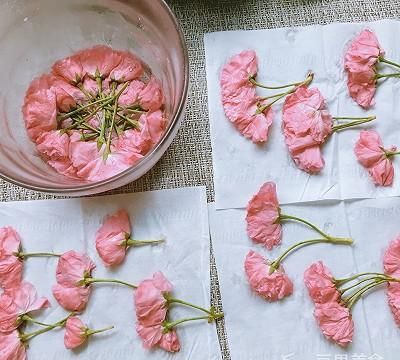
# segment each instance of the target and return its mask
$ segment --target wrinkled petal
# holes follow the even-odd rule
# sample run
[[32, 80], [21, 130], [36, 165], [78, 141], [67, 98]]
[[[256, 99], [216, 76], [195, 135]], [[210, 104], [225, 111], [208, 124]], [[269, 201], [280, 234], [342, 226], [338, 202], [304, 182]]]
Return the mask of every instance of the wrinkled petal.
[[396, 324], [400, 327], [400, 284], [398, 283], [388, 283], [387, 292], [387, 297], [389, 306], [394, 318]]
[[2, 333], [0, 337], [0, 359], [5, 360], [26, 360], [27, 358], [25, 345], [21, 342], [19, 338], [19, 334], [17, 330], [15, 330], [9, 333]]
[[5, 289], [6, 289], [18, 286], [22, 280], [22, 275], [23, 265], [21, 260], [13, 254], [18, 253], [21, 246], [21, 240], [16, 230], [11, 227], [2, 227], [0, 230], [0, 286]]
[[122, 60], [120, 53], [113, 50], [107, 46], [100, 45], [92, 48], [81, 51], [78, 55], [80, 59], [84, 73], [88, 75], [93, 78], [96, 78], [96, 74], [97, 75], [104, 79], [119, 65]]
[[180, 343], [176, 331], [172, 330], [167, 333], [163, 335], [159, 343], [159, 347], [169, 352], [179, 352], [180, 350]]
[[393, 184], [394, 174], [394, 168], [392, 163], [390, 159], [386, 158], [375, 165], [369, 168], [368, 171], [375, 184], [381, 186], [390, 186]]
[[154, 112], [161, 108], [164, 102], [164, 97], [162, 89], [160, 84], [158, 80], [152, 75], [150, 79], [146, 85], [140, 92], [138, 96], [139, 100], [139, 103], [144, 110]]
[[84, 310], [89, 300], [90, 295], [91, 291], [91, 286], [85, 287], [83, 286], [69, 287], [58, 284], [55, 284], [52, 288], [53, 295], [61, 307], [68, 311], [73, 311], [80, 312]]
[[270, 269], [269, 264], [265, 258], [259, 254], [251, 250], [246, 257], [244, 267], [250, 286], [257, 294], [269, 301], [275, 301], [280, 300], [292, 294], [293, 290], [293, 284], [284, 271], [282, 266], [271, 274], [269, 273]]
[[384, 257], [383, 262], [384, 266], [385, 274], [395, 277], [400, 277], [400, 237], [397, 237], [397, 238], [390, 242], [390, 243], [384, 254]]
[[136, 325], [136, 330], [143, 343], [144, 348], [149, 349], [154, 347], [158, 345], [163, 335], [162, 333], [163, 329], [161, 325], [149, 326], [144, 326], [140, 324]]
[[110, 78], [116, 81], [121, 82], [131, 81], [138, 78], [143, 74], [144, 70], [141, 61], [137, 57], [130, 53], [126, 51], [120, 51], [118, 52], [121, 57], [121, 62], [112, 70], [110, 74]]
[[74, 349], [80, 346], [86, 342], [87, 338], [85, 332], [87, 328], [81, 320], [77, 316], [69, 317], [65, 325], [64, 344], [67, 349]]
[[271, 249], [276, 245], [280, 244], [282, 236], [282, 228], [279, 222], [279, 203], [277, 197], [275, 184], [272, 182], [268, 182], [263, 184], [258, 193], [252, 197], [247, 206], [247, 213], [246, 217], [247, 225], [247, 233], [250, 238], [257, 243], [263, 244], [266, 248]]
[[314, 316], [316, 319], [319, 327], [326, 338], [333, 341], [341, 347], [347, 347], [352, 341], [354, 330], [354, 324], [349, 309], [336, 302], [327, 302], [329, 303], [316, 304], [314, 312]]

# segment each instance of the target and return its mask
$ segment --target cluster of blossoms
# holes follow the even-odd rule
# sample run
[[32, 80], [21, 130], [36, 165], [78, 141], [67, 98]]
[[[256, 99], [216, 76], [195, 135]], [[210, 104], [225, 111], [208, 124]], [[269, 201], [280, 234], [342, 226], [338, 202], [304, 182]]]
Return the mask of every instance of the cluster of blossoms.
[[322, 332], [326, 338], [333, 341], [340, 346], [345, 347], [352, 342], [354, 331], [354, 324], [351, 313], [354, 306], [361, 298], [365, 296], [372, 290], [386, 284], [387, 288], [387, 295], [388, 303], [396, 323], [400, 327], [400, 237], [390, 243], [385, 253], [383, 261], [384, 269], [384, 273], [374, 272], [370, 272], [362, 273], [341, 279], [334, 278], [331, 272], [321, 261], [313, 264], [305, 271], [304, 277], [304, 281], [310, 296], [315, 305], [314, 315], [319, 326]]
[[[223, 106], [227, 117], [241, 133], [255, 143], [261, 143], [267, 141], [269, 128], [273, 122], [272, 105], [280, 100], [285, 99], [282, 112], [282, 126], [284, 138], [290, 155], [298, 168], [309, 173], [317, 173], [323, 169], [324, 161], [321, 151], [321, 147], [333, 133], [374, 120], [376, 116], [360, 117], [332, 117], [326, 107], [325, 100], [318, 88], [309, 88], [314, 76], [311, 72], [304, 81], [278, 86], [267, 86], [256, 81], [257, 65], [257, 58], [255, 52], [248, 50], [234, 56], [223, 67], [220, 80]], [[256, 87], [272, 90], [290, 88], [286, 91], [264, 97], [256, 96]]]
[[[44, 297], [39, 297], [35, 288], [31, 283], [23, 280], [23, 261], [31, 257], [58, 257], [59, 255], [51, 253], [26, 253], [22, 252], [21, 240], [17, 232], [11, 227], [0, 228], [0, 285], [3, 290], [0, 296], [0, 350], [1, 358], [7, 360], [25, 360], [27, 356], [26, 352], [27, 344], [32, 338], [57, 328], [65, 328], [64, 339], [64, 344], [67, 349], [73, 349], [83, 344], [91, 335], [111, 329], [92, 330], [85, 326], [73, 312], [65, 318], [53, 324], [46, 324], [35, 319], [33, 315], [51, 306], [48, 299]], [[39, 329], [28, 333], [24, 331], [28, 323], [39, 325]]]
[[285, 272], [281, 262], [291, 253], [305, 246], [321, 243], [352, 245], [353, 241], [349, 238], [334, 237], [328, 234], [313, 224], [305, 220], [295, 216], [282, 214], [277, 196], [275, 183], [268, 182], [261, 186], [259, 192], [248, 202], [246, 219], [248, 236], [256, 243], [261, 244], [269, 250], [281, 243], [282, 237], [282, 225], [287, 221], [293, 221], [302, 223], [311, 228], [321, 236], [319, 238], [302, 241], [290, 247], [285, 251], [274, 261], [270, 261], [258, 253], [251, 251], [246, 256], [244, 268], [251, 287], [254, 291], [267, 300], [272, 301], [280, 300], [292, 294], [293, 290], [293, 283]]
[[164, 96], [159, 82], [153, 75], [148, 74], [146, 66], [132, 53], [124, 51], [117, 51], [105, 46], [97, 46], [93, 48], [83, 50], [71, 56], [58, 61], [53, 66], [51, 72], [32, 81], [26, 93], [23, 108], [23, 114], [28, 135], [35, 143], [42, 158], [59, 173], [72, 178], [93, 181], [103, 180], [124, 171], [142, 159], [161, 138], [167, 125], [163, 110]]
[[400, 72], [385, 74], [378, 73], [379, 67], [383, 65], [394, 67], [399, 69], [400, 65], [384, 58], [385, 52], [381, 47], [376, 36], [372, 31], [365, 29], [354, 38], [345, 54], [345, 70], [348, 76], [347, 83], [350, 96], [362, 107], [366, 109], [375, 104], [374, 97], [377, 86], [381, 84], [378, 80], [393, 77], [400, 77]]
[[[223, 317], [223, 313], [216, 312], [214, 308], [207, 309], [176, 298], [172, 297], [172, 285], [161, 272], [155, 273], [152, 279], [144, 280], [138, 285], [115, 279], [94, 278], [93, 273], [97, 265], [85, 254], [71, 250], [62, 254], [46, 253], [23, 253], [19, 236], [11, 227], [0, 228], [0, 285], [3, 289], [0, 299], [0, 355], [3, 360], [23, 360], [27, 358], [26, 343], [33, 338], [57, 328], [65, 328], [64, 342], [66, 349], [74, 349], [85, 343], [90, 336], [113, 329], [113, 326], [98, 330], [89, 329], [77, 315], [86, 309], [95, 283], [112, 283], [126, 286], [134, 290], [134, 302], [137, 318], [137, 332], [145, 348], [159, 347], [170, 352], [180, 351], [180, 345], [176, 330], [178, 325], [191, 321], [206, 320], [210, 323]], [[133, 240], [129, 216], [125, 210], [120, 210], [106, 217], [96, 234], [96, 248], [100, 257], [107, 267], [116, 266], [123, 262], [130, 247], [157, 244], [165, 240]], [[34, 313], [51, 305], [47, 299], [38, 297], [35, 288], [29, 283], [22, 280], [23, 261], [30, 257], [40, 257], [43, 256], [53, 256], [59, 258], [56, 270], [56, 283], [52, 288], [53, 296], [61, 307], [70, 312], [68, 316], [53, 324], [42, 323], [31, 316]], [[169, 317], [169, 308], [175, 304], [191, 307], [204, 313], [202, 316], [171, 321]], [[23, 333], [27, 322], [40, 326], [39, 330], [29, 333]]]

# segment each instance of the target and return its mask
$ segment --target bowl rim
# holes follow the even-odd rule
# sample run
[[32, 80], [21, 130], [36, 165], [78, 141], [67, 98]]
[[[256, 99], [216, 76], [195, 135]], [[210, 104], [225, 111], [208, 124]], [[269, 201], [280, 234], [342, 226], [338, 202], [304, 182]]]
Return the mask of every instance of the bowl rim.
[[[189, 89], [189, 61], [188, 50], [182, 29], [174, 13], [165, 0], [157, 0], [164, 9], [172, 22], [179, 37], [181, 47], [183, 54], [183, 70], [184, 72], [183, 91], [176, 111], [171, 118], [170, 123], [162, 138], [154, 148], [142, 158], [139, 162], [125, 170], [107, 179], [95, 182], [91, 182], [84, 185], [72, 186], [62, 188], [44, 187], [34, 185], [21, 181], [15, 179], [0, 172], [0, 178], [12, 184], [31, 190], [61, 196], [79, 196], [86, 192], [88, 194], [100, 193], [104, 191], [110, 190], [115, 187], [106, 187], [115, 181], [121, 179], [134, 170], [140, 172], [140, 169], [146, 169], [146, 163], [144, 160], [154, 157], [157, 152], [164, 144], [168, 140], [173, 141], [169, 138], [171, 134], [177, 131], [180, 126], [180, 119], [185, 109], [187, 101]], [[164, 154], [170, 144], [162, 151], [157, 163]], [[131, 181], [135, 181], [149, 171], [149, 169], [143, 171], [142, 175]], [[99, 191], [94, 190], [99, 187]]]

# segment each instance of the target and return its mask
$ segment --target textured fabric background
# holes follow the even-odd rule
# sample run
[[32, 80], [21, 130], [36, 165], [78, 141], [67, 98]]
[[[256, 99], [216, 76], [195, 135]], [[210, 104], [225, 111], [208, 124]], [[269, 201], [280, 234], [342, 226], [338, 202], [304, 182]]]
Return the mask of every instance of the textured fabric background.
[[[207, 112], [206, 76], [205, 72], [203, 34], [207, 32], [226, 30], [271, 28], [336, 22], [367, 21], [385, 18], [398, 18], [400, 14], [400, 0], [265, 0], [167, 0], [173, 9], [181, 23], [186, 38], [191, 66], [191, 88], [186, 117], [181, 129], [168, 151], [152, 171], [136, 182], [114, 191], [114, 193], [141, 191], [197, 185], [207, 185], [208, 201], [213, 201], [213, 177], [209, 129]], [[51, 196], [26, 190], [0, 180], [0, 201], [25, 200], [52, 198]], [[220, 299], [216, 269], [211, 255], [212, 301], [220, 307]], [[222, 322], [218, 327], [224, 360], [231, 359]]]

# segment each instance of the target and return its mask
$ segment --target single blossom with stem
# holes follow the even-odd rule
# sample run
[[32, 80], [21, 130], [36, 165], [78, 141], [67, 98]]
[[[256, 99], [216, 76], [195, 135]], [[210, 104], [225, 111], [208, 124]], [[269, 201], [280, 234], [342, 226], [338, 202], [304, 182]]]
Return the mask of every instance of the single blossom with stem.
[[0, 228], [0, 287], [6, 289], [18, 286], [22, 282], [23, 261], [29, 258], [38, 257], [58, 257], [58, 254], [45, 252], [23, 252], [21, 239], [17, 231], [13, 227], [7, 226]]
[[65, 324], [64, 344], [67, 349], [74, 349], [79, 347], [85, 343], [91, 336], [111, 330], [115, 327], [111, 326], [102, 329], [94, 330], [91, 329], [86, 326], [78, 316], [72, 316], [68, 318]]
[[[348, 78], [347, 83], [350, 95], [361, 107], [368, 108], [374, 104], [374, 96], [380, 79], [391, 78], [400, 78], [400, 64], [385, 58], [385, 53], [373, 31], [366, 29], [357, 34], [351, 42], [345, 54], [345, 59], [344, 63]], [[388, 65], [397, 69], [395, 73], [380, 73], [382, 65]]]
[[304, 280], [310, 296], [315, 305], [314, 316], [325, 337], [342, 347], [347, 347], [352, 341], [354, 330], [354, 323], [352, 317], [351, 312], [356, 303], [374, 289], [385, 284], [394, 284], [399, 285], [400, 279], [383, 273], [375, 272], [370, 272], [360, 273], [343, 279], [334, 278], [330, 270], [321, 261], [311, 265], [305, 272], [304, 276]]
[[84, 310], [89, 300], [93, 283], [114, 283], [126, 286], [133, 289], [136, 289], [136, 285], [121, 280], [113, 279], [93, 278], [92, 273], [95, 268], [94, 262], [86, 255], [72, 250], [65, 253], [60, 257], [56, 271], [56, 277], [57, 283], [52, 287], [53, 294], [58, 303], [66, 310], [79, 312]]
[[[241, 134], [255, 143], [264, 143], [268, 138], [269, 129], [273, 121], [273, 116], [272, 105], [291, 93], [299, 86], [308, 84], [312, 81], [313, 75], [309, 73], [305, 80], [280, 86], [268, 86], [260, 83], [256, 80], [256, 76], [258, 69], [258, 62], [256, 53], [252, 50], [247, 50], [231, 57], [222, 69], [220, 80], [222, 102], [225, 113], [227, 117], [233, 124]], [[256, 93], [256, 87], [272, 90], [280, 90], [277, 93], [263, 97], [258, 96]], [[281, 89], [291, 88], [282, 92]]]
[[[145, 279], [139, 284], [134, 296], [134, 300], [136, 312], [137, 322], [136, 330], [143, 342], [143, 346], [149, 349], [157, 346], [169, 352], [176, 352], [180, 350], [180, 343], [175, 328], [179, 325], [193, 321], [206, 320], [210, 323], [223, 317], [223, 313], [216, 312], [214, 308], [207, 309], [183, 300], [175, 298], [171, 294], [173, 287], [166, 277], [160, 272], [156, 272], [151, 279]], [[204, 312], [204, 316], [186, 318], [174, 321], [169, 321], [169, 308], [175, 304], [190, 307], [199, 311]]]
[[153, 245], [162, 243], [165, 239], [153, 240], [143, 240], [133, 239], [130, 220], [128, 212], [122, 209], [115, 213], [107, 216], [104, 220], [102, 225], [96, 233], [96, 249], [104, 264], [109, 267], [118, 265], [122, 263], [126, 256], [126, 254], [129, 248], [147, 245]]
[[293, 221], [302, 223], [311, 228], [328, 241], [342, 243], [352, 243], [352, 239], [336, 237], [328, 234], [317, 226], [306, 220], [299, 217], [282, 213], [280, 208], [276, 190], [276, 186], [274, 182], [267, 182], [261, 186], [257, 194], [254, 195], [247, 205], [247, 212], [246, 219], [248, 236], [255, 242], [261, 244], [270, 250], [275, 246], [281, 244], [282, 234], [282, 226], [285, 221]]
[[355, 145], [354, 150], [356, 156], [361, 165], [367, 169], [369, 174], [375, 185], [384, 186], [390, 186], [393, 184], [394, 174], [394, 168], [392, 162], [394, 157], [400, 154], [396, 146], [392, 146], [389, 148], [385, 148], [379, 134], [375, 131], [371, 130], [367, 131], [361, 131], [360, 136]]
[[325, 100], [318, 88], [310, 88], [306, 86], [300, 86], [290, 95], [285, 100], [283, 108], [282, 126], [286, 144], [290, 154], [297, 167], [302, 170], [311, 174], [320, 172], [323, 168], [325, 164], [322, 154], [321, 147], [329, 138], [332, 134], [352, 127], [361, 125], [375, 120], [376, 116], [360, 117], [332, 117], [326, 107]]
[[35, 322], [35, 320], [31, 318], [31, 313], [51, 306], [47, 298], [43, 297], [39, 297], [33, 285], [28, 282], [24, 281], [17, 286], [10, 289], [6, 289], [0, 296], [0, 332], [6, 332], [13, 331], [19, 327], [26, 321]]

